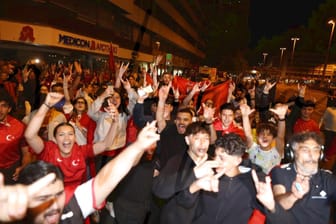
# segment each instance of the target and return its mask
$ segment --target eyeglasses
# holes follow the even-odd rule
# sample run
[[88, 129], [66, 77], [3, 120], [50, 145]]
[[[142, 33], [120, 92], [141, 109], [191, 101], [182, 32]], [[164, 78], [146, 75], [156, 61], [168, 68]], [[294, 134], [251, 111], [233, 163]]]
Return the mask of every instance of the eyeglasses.
[[83, 101], [77, 101], [76, 104], [85, 104], [85, 102]]

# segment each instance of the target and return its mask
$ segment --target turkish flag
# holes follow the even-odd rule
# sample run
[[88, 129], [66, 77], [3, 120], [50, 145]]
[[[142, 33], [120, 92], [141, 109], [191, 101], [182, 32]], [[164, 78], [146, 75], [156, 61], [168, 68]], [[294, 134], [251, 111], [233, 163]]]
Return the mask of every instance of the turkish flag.
[[[214, 103], [217, 112], [218, 112], [221, 105], [227, 102], [228, 92], [230, 81], [227, 81], [216, 85], [212, 84], [204, 91], [202, 98], [202, 103], [206, 101], [207, 99], [211, 99]], [[180, 100], [183, 100], [188, 94], [192, 89], [195, 84], [198, 82], [194, 82], [187, 79], [176, 75], [172, 81], [172, 88], [177, 89], [179, 90], [180, 96]], [[208, 81], [203, 81], [199, 83], [200, 88], [204, 85], [209, 83], [210, 81], [206, 80]], [[195, 94], [194, 98], [197, 99], [198, 94]]]
[[206, 100], [211, 99], [214, 103], [215, 109], [216, 107], [216, 112], [219, 112], [219, 109], [221, 105], [227, 102], [228, 94], [228, 92], [230, 81], [228, 81], [215, 85], [210, 85], [205, 91], [202, 97], [202, 101], [200, 102], [204, 103]]
[[114, 59], [113, 48], [112, 43], [110, 43], [110, 47], [109, 60], [109, 69], [111, 73], [115, 73], [115, 63]]

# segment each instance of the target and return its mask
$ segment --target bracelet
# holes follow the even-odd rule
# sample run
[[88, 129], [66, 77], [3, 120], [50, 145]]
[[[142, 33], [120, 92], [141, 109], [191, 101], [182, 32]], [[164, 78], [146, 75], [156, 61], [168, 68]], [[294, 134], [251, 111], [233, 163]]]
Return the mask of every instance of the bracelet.
[[50, 106], [44, 102], [43, 104], [49, 109], [52, 107]]
[[278, 119], [278, 121], [285, 121], [287, 119], [285, 118], [281, 118], [283, 119]]

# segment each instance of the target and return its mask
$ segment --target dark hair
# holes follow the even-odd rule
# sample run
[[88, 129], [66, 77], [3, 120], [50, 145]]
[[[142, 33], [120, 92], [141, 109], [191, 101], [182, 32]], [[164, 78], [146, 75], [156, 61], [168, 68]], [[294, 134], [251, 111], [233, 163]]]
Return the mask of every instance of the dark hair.
[[324, 138], [319, 134], [315, 132], [300, 132], [295, 134], [291, 137], [289, 142], [291, 147], [294, 149], [295, 149], [297, 144], [300, 143], [302, 143], [310, 139], [314, 140], [318, 144], [322, 146], [324, 143]]
[[193, 134], [193, 135], [199, 133], [204, 133], [209, 135], [210, 137], [210, 130], [208, 125], [204, 122], [199, 122], [199, 121], [197, 122], [193, 122], [188, 125], [186, 129], [185, 135], [187, 136]]
[[[117, 108], [119, 113], [121, 114], [124, 113], [127, 115], [131, 114], [130, 113], [128, 109], [127, 110], [127, 105], [126, 100], [123, 94], [122, 95], [122, 91], [118, 89], [114, 89], [114, 92], [118, 93], [120, 97], [120, 104], [118, 108]], [[112, 96], [107, 96], [109, 97], [105, 97], [105, 98], [102, 105], [104, 107], [108, 107], [108, 99], [112, 98]]]
[[191, 109], [188, 107], [184, 107], [179, 109], [178, 109], [177, 113], [189, 113], [191, 117], [193, 117], [193, 113]]
[[[86, 111], [88, 108], [88, 104], [86, 99], [84, 98], [86, 97], [80, 96], [78, 97], [73, 100], [73, 102], [74, 106], [77, 102], [77, 101], [81, 99], [84, 100], [85, 105], [86, 107]], [[75, 111], [75, 108], [74, 109]]]
[[3, 89], [5, 88], [0, 87], [0, 101], [2, 101], [6, 102], [9, 106], [9, 107], [14, 109], [15, 105], [13, 99], [7, 91], [8, 90]]
[[215, 148], [223, 148], [226, 153], [230, 155], [243, 156], [247, 149], [247, 147], [246, 143], [242, 140], [240, 136], [234, 133], [229, 133], [217, 138], [217, 139], [215, 143]]
[[33, 162], [24, 167], [24, 168], [20, 173], [18, 180], [19, 183], [28, 185], [47, 175], [51, 173], [55, 173], [57, 179], [61, 180], [63, 182], [64, 177], [62, 171], [56, 166], [50, 163], [40, 160]]
[[310, 100], [305, 100], [307, 101], [304, 101], [302, 106], [303, 108], [306, 107], [311, 107], [315, 108], [316, 104], [314, 101]]
[[256, 128], [256, 131], [257, 135], [258, 135], [263, 132], [266, 131], [270, 131], [271, 134], [274, 138], [277, 137], [277, 128], [274, 124], [270, 122], [265, 122], [267, 123], [259, 123]]
[[235, 109], [235, 108], [233, 104], [231, 103], [225, 103], [221, 105], [220, 108], [220, 112], [222, 112], [224, 110], [232, 110], [234, 113]]
[[75, 127], [74, 129], [73, 125], [68, 122], [63, 122], [59, 124], [54, 128], [53, 132], [53, 136], [56, 137], [57, 130], [62, 126], [68, 126], [72, 128], [75, 133]]
[[50, 88], [53, 93], [53, 88], [57, 87], [61, 87], [63, 90], [63, 84], [61, 83], [57, 83], [53, 84]]

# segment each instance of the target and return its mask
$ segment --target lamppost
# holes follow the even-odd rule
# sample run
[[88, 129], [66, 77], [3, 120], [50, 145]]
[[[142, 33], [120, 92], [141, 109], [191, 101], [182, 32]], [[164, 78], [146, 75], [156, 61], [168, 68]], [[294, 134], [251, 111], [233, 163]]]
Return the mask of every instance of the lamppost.
[[283, 55], [285, 50], [287, 49], [285, 48], [280, 48], [281, 53], [280, 58], [279, 67], [281, 67]]
[[332, 26], [330, 34], [328, 46], [327, 51], [326, 57], [323, 69], [322, 78], [322, 82], [324, 81], [326, 70], [328, 62], [330, 51], [332, 41], [333, 37], [334, 30], [335, 26], [335, 22], [334, 20], [330, 20], [329, 19], [328, 24], [331, 24]]
[[264, 53], [266, 52], [262, 53], [263, 57], [263, 64], [265, 67], [266, 60], [266, 56], [267, 58], [268, 53]]
[[294, 59], [294, 55], [296, 43], [299, 39], [300, 41], [300, 38], [296, 37], [292, 37], [291, 39], [293, 42], [293, 46], [291, 58], [291, 63], [293, 66]]

